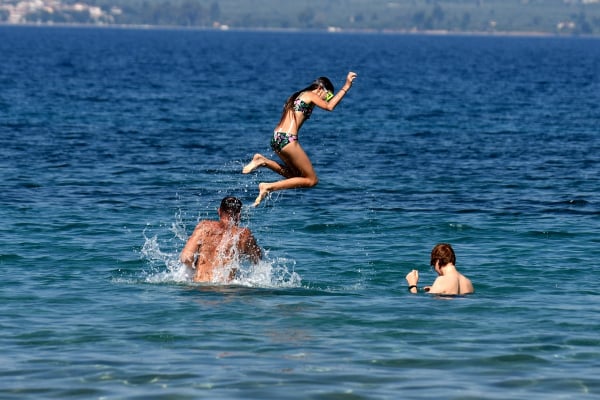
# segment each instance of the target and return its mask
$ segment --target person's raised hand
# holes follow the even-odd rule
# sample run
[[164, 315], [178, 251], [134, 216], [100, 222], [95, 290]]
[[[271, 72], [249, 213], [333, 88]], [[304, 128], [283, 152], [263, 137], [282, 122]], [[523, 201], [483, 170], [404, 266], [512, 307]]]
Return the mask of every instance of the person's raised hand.
[[418, 270], [413, 270], [406, 275], [406, 280], [409, 286], [416, 285], [418, 284], [419, 277]]

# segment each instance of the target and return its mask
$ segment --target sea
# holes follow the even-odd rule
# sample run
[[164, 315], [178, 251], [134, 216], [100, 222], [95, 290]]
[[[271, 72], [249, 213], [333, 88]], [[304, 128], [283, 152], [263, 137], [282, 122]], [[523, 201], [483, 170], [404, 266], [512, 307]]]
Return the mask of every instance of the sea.
[[[286, 31], [29, 27], [1, 26], [0, 35], [0, 399], [337, 399], [600, 399], [600, 281], [597, 276], [600, 249], [600, 38], [590, 37], [439, 35]], [[251, 207], [261, 182], [277, 181], [280, 176], [264, 168], [244, 176], [240, 171], [256, 152], [277, 159], [268, 144], [287, 96], [325, 75], [340, 89], [349, 71], [359, 74], [353, 86], [333, 112], [316, 109], [298, 137], [320, 178], [317, 187], [273, 192], [257, 207]], [[231, 282], [195, 283], [177, 257], [198, 221], [216, 218], [220, 199], [231, 194], [244, 201], [242, 224], [252, 230], [265, 255], [258, 265], [238, 261], [239, 276]], [[437, 278], [429, 265], [430, 250], [441, 241], [454, 246], [457, 269], [472, 280], [476, 293], [458, 298], [408, 293], [405, 275], [419, 269], [421, 288]]]

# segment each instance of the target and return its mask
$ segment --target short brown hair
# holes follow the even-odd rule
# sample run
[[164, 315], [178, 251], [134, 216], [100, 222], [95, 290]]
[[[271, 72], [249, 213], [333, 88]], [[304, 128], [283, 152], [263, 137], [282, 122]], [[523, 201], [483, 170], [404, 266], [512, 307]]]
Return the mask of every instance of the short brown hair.
[[436, 261], [440, 261], [439, 262], [440, 267], [451, 263], [451, 264], [455, 265], [456, 259], [454, 251], [451, 245], [447, 243], [441, 243], [436, 245], [433, 249], [431, 253], [430, 264], [431, 266], [435, 266]]

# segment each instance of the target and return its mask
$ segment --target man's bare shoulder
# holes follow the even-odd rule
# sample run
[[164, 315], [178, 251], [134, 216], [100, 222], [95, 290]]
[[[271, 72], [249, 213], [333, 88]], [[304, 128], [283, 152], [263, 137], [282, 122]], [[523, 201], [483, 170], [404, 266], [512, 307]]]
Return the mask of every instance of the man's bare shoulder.
[[212, 220], [202, 220], [196, 225], [196, 229], [216, 229], [221, 228], [222, 224], [218, 221]]
[[431, 285], [430, 293], [435, 294], [457, 294], [458, 292], [459, 284], [458, 280], [458, 276], [454, 275], [450, 276], [447, 275], [443, 276], [438, 276], [435, 280], [432, 286]]
[[204, 235], [214, 233], [221, 231], [221, 226], [219, 222], [217, 221], [207, 220], [203, 220], [205, 221], [200, 221], [196, 226], [194, 230], [194, 234], [197, 235]]
[[253, 238], [253, 236], [252, 232], [249, 228], [245, 227], [241, 227], [243, 228], [239, 228], [239, 233], [240, 237], [245, 239], [249, 239]]

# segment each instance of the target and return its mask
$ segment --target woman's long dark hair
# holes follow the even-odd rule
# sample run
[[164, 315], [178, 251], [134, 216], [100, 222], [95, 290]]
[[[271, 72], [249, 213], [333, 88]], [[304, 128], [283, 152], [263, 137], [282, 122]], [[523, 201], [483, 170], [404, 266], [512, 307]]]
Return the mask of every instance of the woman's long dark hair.
[[297, 97], [303, 92], [307, 91], [311, 91], [322, 87], [331, 92], [334, 93], [334, 87], [331, 81], [326, 77], [319, 77], [308, 86], [305, 88], [294, 93], [289, 97], [284, 105], [281, 117], [278, 126], [283, 122], [287, 113], [292, 110], [293, 104]]

